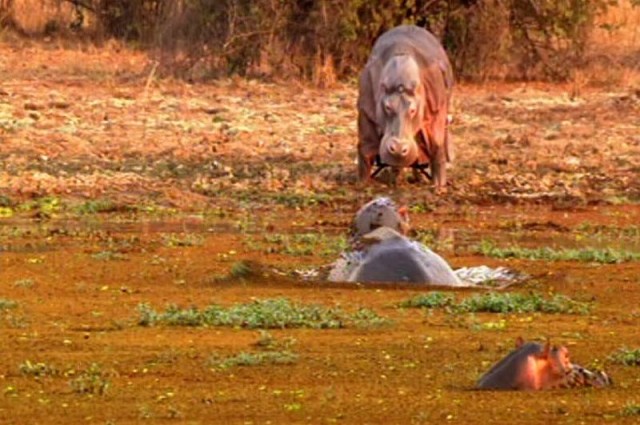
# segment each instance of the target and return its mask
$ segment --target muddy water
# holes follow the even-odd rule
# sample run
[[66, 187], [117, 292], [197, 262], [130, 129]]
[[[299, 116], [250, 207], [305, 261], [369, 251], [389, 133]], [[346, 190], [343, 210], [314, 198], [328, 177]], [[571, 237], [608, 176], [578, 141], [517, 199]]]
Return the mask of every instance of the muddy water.
[[[15, 301], [17, 306], [0, 309], [0, 340], [4, 346], [0, 373], [0, 423], [257, 423], [594, 423], [637, 423], [638, 418], [621, 415], [626, 405], [640, 403], [640, 369], [612, 363], [606, 358], [621, 347], [640, 348], [640, 262], [609, 264], [489, 258], [474, 254], [473, 245], [490, 238], [498, 246], [512, 245], [557, 248], [612, 247], [638, 252], [639, 207], [596, 207], [572, 211], [555, 211], [546, 207], [444, 209], [432, 214], [416, 213], [411, 217], [416, 232], [457, 267], [472, 265], [504, 265], [533, 275], [534, 279], [509, 291], [559, 293], [593, 304], [589, 315], [545, 314], [453, 314], [444, 310], [399, 310], [394, 304], [426, 289], [406, 287], [367, 287], [301, 281], [272, 271], [318, 266], [330, 262], [347, 228], [349, 215], [319, 208], [311, 211], [280, 210], [248, 219], [242, 213], [214, 219], [201, 216], [175, 216], [170, 218], [102, 216], [34, 221], [26, 220], [0, 221], [0, 299]], [[294, 364], [216, 367], [211, 359], [266, 350], [256, 343], [265, 337], [256, 330], [221, 327], [139, 327], [137, 307], [144, 302], [161, 311], [168, 304], [203, 307], [212, 303], [226, 305], [282, 297], [299, 303], [337, 306], [350, 313], [364, 306], [393, 321], [386, 326], [350, 327], [335, 330], [283, 329], [268, 332], [298, 356]], [[532, 339], [548, 338], [568, 346], [575, 361], [606, 368], [616, 384], [608, 389], [559, 390], [533, 394], [470, 391], [476, 378], [511, 348], [517, 335]], [[263, 266], [257, 274], [235, 278], [230, 272], [239, 260], [251, 260]], [[459, 300], [473, 293], [467, 290], [455, 293]]]

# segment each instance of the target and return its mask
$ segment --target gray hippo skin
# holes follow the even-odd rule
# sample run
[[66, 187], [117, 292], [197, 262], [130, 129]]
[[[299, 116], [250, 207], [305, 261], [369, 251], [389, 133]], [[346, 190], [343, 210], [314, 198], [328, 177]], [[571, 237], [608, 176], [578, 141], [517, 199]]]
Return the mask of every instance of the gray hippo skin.
[[363, 249], [362, 259], [349, 275], [348, 281], [357, 282], [402, 282], [433, 285], [461, 286], [463, 284], [444, 259], [420, 243], [412, 241], [390, 228], [386, 227], [381, 227], [362, 237], [362, 243], [369, 245]]
[[611, 384], [610, 378], [603, 372], [592, 372], [576, 364], [571, 363], [567, 347], [551, 347], [548, 343], [544, 345], [533, 342], [523, 342], [520, 338], [516, 344], [516, 348], [484, 374], [476, 384], [476, 389], [495, 390], [540, 390], [562, 388], [572, 388], [589, 386], [598, 387], [603, 387]]
[[453, 147], [447, 131], [447, 121], [453, 83], [453, 72], [447, 55], [440, 43], [432, 34], [420, 27], [404, 25], [390, 30], [379, 37], [374, 45], [368, 61], [360, 76], [358, 102], [358, 171], [360, 180], [367, 181], [371, 178], [371, 169], [378, 155], [381, 163], [397, 168], [430, 165], [437, 190], [443, 190], [446, 183], [445, 163], [453, 160]]

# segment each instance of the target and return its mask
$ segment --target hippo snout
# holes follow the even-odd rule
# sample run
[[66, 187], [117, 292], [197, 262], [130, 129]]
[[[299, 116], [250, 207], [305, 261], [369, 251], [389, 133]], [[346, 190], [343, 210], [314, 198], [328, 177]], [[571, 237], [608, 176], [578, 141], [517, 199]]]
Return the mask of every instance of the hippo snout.
[[394, 156], [405, 157], [409, 152], [409, 146], [401, 141], [400, 139], [395, 138], [391, 140], [388, 149], [390, 154]]
[[406, 140], [396, 137], [391, 137], [381, 143], [380, 155], [382, 162], [391, 166], [404, 167], [412, 165], [417, 159], [418, 154], [415, 142], [411, 140]]

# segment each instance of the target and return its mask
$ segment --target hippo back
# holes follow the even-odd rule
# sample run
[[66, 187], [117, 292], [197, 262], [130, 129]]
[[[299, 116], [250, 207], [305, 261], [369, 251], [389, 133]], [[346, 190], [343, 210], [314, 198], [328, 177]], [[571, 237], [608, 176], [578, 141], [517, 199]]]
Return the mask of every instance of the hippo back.
[[424, 284], [438, 284], [452, 286], [462, 285], [460, 281], [444, 259], [427, 248], [404, 237], [398, 237], [382, 241], [368, 248], [362, 261], [349, 277], [349, 281], [366, 282], [404, 282]]
[[544, 347], [541, 344], [533, 342], [528, 342], [523, 344], [519, 347], [513, 350], [504, 358], [492, 366], [490, 370], [485, 373], [478, 381], [476, 385], [476, 389], [517, 389], [518, 381], [529, 355], [541, 353]]

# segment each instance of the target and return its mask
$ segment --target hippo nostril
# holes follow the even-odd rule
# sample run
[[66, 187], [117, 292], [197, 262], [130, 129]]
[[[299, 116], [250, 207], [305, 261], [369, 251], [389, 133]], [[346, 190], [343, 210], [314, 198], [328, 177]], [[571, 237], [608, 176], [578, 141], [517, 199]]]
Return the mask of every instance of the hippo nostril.
[[396, 156], [405, 156], [408, 152], [408, 148], [406, 144], [402, 143], [402, 141], [398, 139], [393, 139], [389, 145], [388, 147], [388, 151], [391, 155]]
[[409, 152], [409, 146], [401, 142], [396, 140], [396, 141], [391, 142], [388, 147], [388, 151], [391, 155], [396, 156], [402, 157], [406, 156]]

